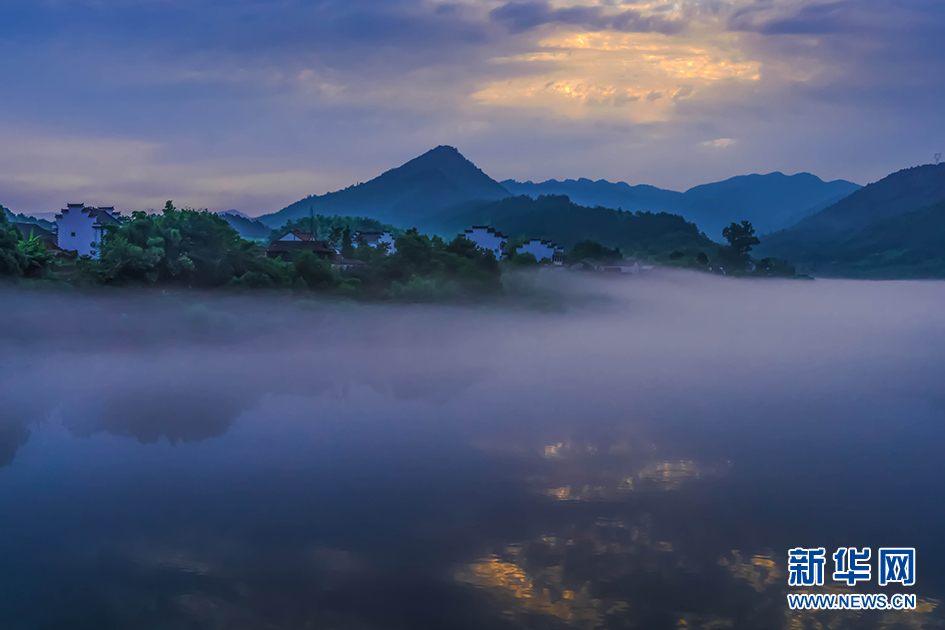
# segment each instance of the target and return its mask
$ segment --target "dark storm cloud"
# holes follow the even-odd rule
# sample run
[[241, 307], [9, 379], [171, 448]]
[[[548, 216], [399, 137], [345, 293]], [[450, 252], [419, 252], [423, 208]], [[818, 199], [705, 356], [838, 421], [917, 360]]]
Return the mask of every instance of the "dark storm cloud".
[[645, 16], [638, 10], [627, 10], [614, 15], [605, 13], [601, 6], [579, 6], [555, 9], [547, 2], [511, 2], [494, 9], [490, 12], [490, 17], [493, 21], [505, 24], [511, 33], [521, 33], [543, 25], [557, 23], [578, 26], [594, 30], [613, 30], [625, 32], [656, 32], [666, 34], [675, 34], [681, 32], [687, 24], [681, 20], [669, 20], [656, 16]]

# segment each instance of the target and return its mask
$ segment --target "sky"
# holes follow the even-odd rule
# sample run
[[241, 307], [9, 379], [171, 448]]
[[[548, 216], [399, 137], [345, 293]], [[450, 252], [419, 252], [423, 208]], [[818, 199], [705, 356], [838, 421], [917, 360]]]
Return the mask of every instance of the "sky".
[[932, 162], [934, 153], [945, 151], [945, 53], [945, 2], [939, 0], [655, 0], [648, 2], [609, 0], [463, 1], [407, 0], [0, 0], [0, 203], [18, 212], [54, 212], [68, 202], [114, 205], [125, 212], [161, 207], [168, 198], [182, 205], [258, 215], [279, 210], [293, 201], [367, 180], [440, 144], [452, 145], [495, 179], [603, 178], [679, 189], [752, 172], [811, 172], [823, 178], [869, 183], [902, 168]]

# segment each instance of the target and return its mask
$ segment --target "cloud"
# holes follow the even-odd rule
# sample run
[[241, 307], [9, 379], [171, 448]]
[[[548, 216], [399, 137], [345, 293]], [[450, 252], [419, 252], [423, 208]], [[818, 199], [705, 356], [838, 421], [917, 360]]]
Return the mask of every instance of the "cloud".
[[673, 96], [673, 101], [678, 101], [684, 98], [691, 96], [693, 92], [693, 85], [685, 85], [680, 87]]
[[[180, 197], [192, 205], [271, 212], [298, 198], [363, 181], [438, 144], [455, 144], [495, 177], [603, 176], [679, 188], [754, 170], [813, 171], [824, 177], [871, 181], [901, 167], [930, 159], [945, 128], [938, 105], [945, 97], [945, 61], [940, 54], [945, 8], [939, 0], [731, 0], [687, 0], [622, 3], [600, 0], [555, 0], [534, 2], [401, 0], [238, 0], [71, 0], [67, 2], [4, 3], [0, 27], [0, 84], [5, 85], [0, 127], [7, 148], [0, 183], [0, 202], [19, 210], [45, 210], [77, 197], [144, 208], [164, 197]], [[740, 138], [728, 161], [678, 157], [707, 138]], [[45, 163], [31, 152], [55, 139], [88, 141], [81, 162], [56, 153]], [[26, 148], [21, 160], [10, 144], [15, 141]]]
[[605, 30], [610, 29], [623, 32], [656, 32], [666, 34], [680, 33], [686, 26], [685, 20], [665, 19], [658, 15], [645, 15], [639, 11], [631, 9], [616, 13], [606, 13], [603, 6], [577, 6], [553, 9], [549, 2], [510, 2], [492, 10], [489, 15], [493, 21], [505, 24], [512, 33], [521, 33], [543, 25], [556, 23], [575, 26], [593, 30]]
[[735, 144], [737, 140], [730, 138], [721, 138], [702, 142], [701, 141], [700, 146], [715, 149], [720, 149], [729, 147]]

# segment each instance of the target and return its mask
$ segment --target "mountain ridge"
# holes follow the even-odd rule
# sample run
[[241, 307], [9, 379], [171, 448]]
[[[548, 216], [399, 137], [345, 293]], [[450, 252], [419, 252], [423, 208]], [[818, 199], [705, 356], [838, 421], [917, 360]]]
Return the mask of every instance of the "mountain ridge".
[[412, 221], [426, 223], [431, 213], [472, 201], [491, 201], [511, 196], [509, 192], [451, 146], [441, 145], [366, 182], [322, 195], [309, 196], [278, 211], [257, 218], [271, 227], [279, 227], [287, 220], [301, 218], [309, 213], [369, 216], [386, 222], [402, 224]]
[[811, 272], [842, 276], [875, 277], [945, 277], [945, 251], [940, 243], [945, 241], [945, 164], [933, 165], [929, 164], [900, 170], [866, 186], [832, 205], [786, 229], [767, 236], [758, 248], [760, 254], [789, 258]]
[[631, 185], [625, 182], [611, 182], [605, 179], [593, 180], [586, 178], [547, 181], [538, 183], [504, 180], [500, 182], [512, 192], [533, 197], [550, 194], [564, 194], [579, 204], [592, 207], [597, 205], [634, 211], [665, 212], [677, 214], [698, 225], [706, 233], [718, 241], [723, 227], [734, 221], [750, 220], [758, 233], [766, 233], [782, 229], [831, 204], [860, 188], [857, 184], [843, 180], [825, 181], [815, 175], [805, 172], [789, 175], [776, 171], [771, 173], [741, 175], [692, 187], [683, 192], [668, 190], [644, 184]]

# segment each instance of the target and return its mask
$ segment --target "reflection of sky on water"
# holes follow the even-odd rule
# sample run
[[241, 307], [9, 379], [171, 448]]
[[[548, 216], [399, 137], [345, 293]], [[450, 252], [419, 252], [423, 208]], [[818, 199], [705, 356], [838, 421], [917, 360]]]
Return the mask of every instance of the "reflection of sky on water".
[[791, 546], [916, 546], [921, 569], [915, 590], [930, 609], [945, 590], [941, 489], [943, 328], [935, 315], [945, 303], [943, 287], [918, 283], [729, 283], [674, 275], [628, 284], [606, 283], [593, 307], [542, 311], [317, 305], [288, 301], [144, 296], [128, 300], [21, 294], [10, 298], [12, 328], [0, 333], [0, 392], [0, 554], [7, 569], [0, 578], [0, 618], [13, 620], [11, 628], [56, 627], [404, 627], [753, 627], [913, 627], [938, 615], [785, 616], [786, 552]]

